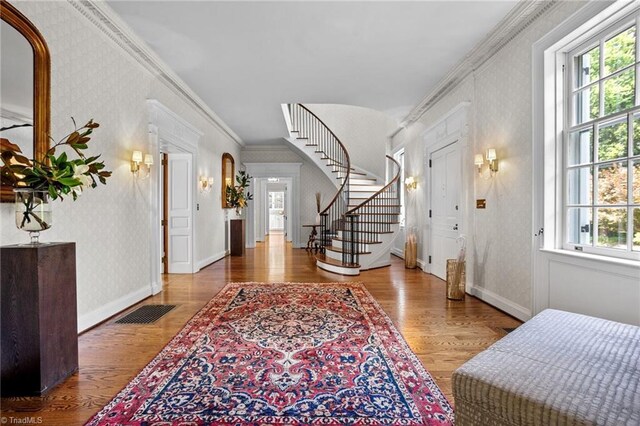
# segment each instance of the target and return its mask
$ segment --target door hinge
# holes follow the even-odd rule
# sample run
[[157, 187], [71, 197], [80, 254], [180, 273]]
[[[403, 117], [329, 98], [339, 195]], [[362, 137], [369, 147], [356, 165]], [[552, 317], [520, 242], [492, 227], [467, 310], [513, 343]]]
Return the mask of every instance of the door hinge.
[[433, 217], [432, 216], [432, 211], [430, 208], [429, 213], [429, 218]]
[[428, 258], [428, 263], [431, 264], [432, 262], [432, 256], [429, 255]]
[[167, 226], [167, 221], [168, 220], [165, 219], [161, 220], [161, 226]]
[[163, 256], [161, 260], [162, 263], [167, 263], [167, 257], [165, 256]]
[[167, 160], [163, 158], [161, 162], [162, 167], [163, 166], [167, 165]]
[[432, 165], [432, 161], [433, 160], [429, 159], [429, 166], [431, 169]]

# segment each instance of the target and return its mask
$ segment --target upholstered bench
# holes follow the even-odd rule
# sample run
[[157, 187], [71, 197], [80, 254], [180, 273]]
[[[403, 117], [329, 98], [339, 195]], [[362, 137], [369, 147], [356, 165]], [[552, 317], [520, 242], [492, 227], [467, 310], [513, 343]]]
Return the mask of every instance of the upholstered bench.
[[455, 400], [456, 426], [481, 425], [595, 425], [640, 426], [640, 327], [550, 309], [542, 312], [456, 370], [453, 375], [453, 392]]

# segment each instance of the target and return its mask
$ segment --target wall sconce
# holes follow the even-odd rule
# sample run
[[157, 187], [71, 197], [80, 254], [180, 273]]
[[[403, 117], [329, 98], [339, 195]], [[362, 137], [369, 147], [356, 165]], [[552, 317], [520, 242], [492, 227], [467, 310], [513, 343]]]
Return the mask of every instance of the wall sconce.
[[414, 177], [410, 176], [405, 179], [404, 183], [407, 190], [407, 191], [411, 191], [416, 189], [417, 187], [417, 182]]
[[495, 148], [488, 148], [484, 157], [482, 154], [476, 154], [474, 157], [474, 164], [477, 168], [479, 175], [482, 175], [482, 168], [485, 161], [485, 156], [488, 163], [488, 168], [490, 172], [490, 176], [494, 176], [494, 175], [498, 170], [498, 160]]
[[152, 154], [145, 154], [143, 159], [143, 153], [140, 151], [133, 151], [131, 162], [131, 171], [135, 177], [139, 177], [140, 165], [143, 162], [147, 167], [147, 171], [146, 175], [141, 178], [143, 179], [149, 177], [150, 173], [151, 167], [154, 163]]
[[484, 158], [482, 154], [476, 154], [474, 158], [474, 163], [476, 166], [478, 170], [478, 174], [481, 174], [481, 170], [484, 163]]
[[498, 161], [496, 153], [496, 150], [493, 148], [489, 148], [486, 153], [486, 157], [489, 163], [489, 169], [493, 175], [494, 174], [498, 171]]
[[202, 192], [210, 192], [213, 186], [214, 181], [213, 177], [209, 177], [202, 175], [204, 176], [200, 176], [199, 181], [199, 185], [201, 193]]

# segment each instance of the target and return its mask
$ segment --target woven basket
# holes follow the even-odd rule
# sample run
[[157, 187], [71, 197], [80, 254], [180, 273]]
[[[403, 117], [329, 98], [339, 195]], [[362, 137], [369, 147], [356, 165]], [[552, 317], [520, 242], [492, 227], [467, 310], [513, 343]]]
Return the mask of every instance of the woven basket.
[[446, 282], [446, 289], [447, 299], [454, 300], [464, 300], [465, 296], [465, 283], [466, 279], [465, 274], [465, 262], [459, 262], [454, 259], [447, 259]]

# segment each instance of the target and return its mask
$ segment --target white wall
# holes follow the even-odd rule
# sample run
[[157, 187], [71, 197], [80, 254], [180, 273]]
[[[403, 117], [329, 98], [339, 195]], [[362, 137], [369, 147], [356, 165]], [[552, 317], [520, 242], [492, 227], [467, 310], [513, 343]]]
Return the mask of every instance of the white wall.
[[[106, 185], [85, 192], [76, 203], [68, 199], [54, 205], [53, 228], [41, 234], [42, 241], [76, 241], [76, 250], [79, 329], [84, 329], [112, 315], [150, 294], [149, 201], [149, 180], [134, 180], [129, 170], [129, 160], [133, 149], [145, 150], [148, 145], [148, 126], [147, 99], [157, 99], [205, 134], [200, 141], [200, 156], [197, 163], [198, 170], [210, 172], [217, 182], [210, 194], [198, 194], [201, 209], [197, 213], [196, 262], [211, 258], [224, 251], [223, 212], [220, 206], [219, 184], [221, 154], [227, 150], [239, 159], [239, 146], [190, 103], [155, 77], [67, 2], [13, 2], [40, 30], [48, 44], [51, 54], [51, 133], [57, 140], [72, 130], [71, 115], [80, 123], [93, 118], [102, 125], [95, 132], [88, 151], [91, 155], [101, 153], [107, 167], [113, 174]], [[27, 234], [15, 229], [12, 204], [2, 204], [0, 209], [2, 245], [28, 241]]]
[[[420, 182], [424, 182], [425, 131], [438, 122], [462, 102], [469, 102], [469, 148], [463, 162], [471, 171], [473, 167], [473, 154], [483, 152], [489, 147], [495, 147], [500, 158], [500, 171], [494, 178], [485, 180], [475, 175], [466, 208], [470, 216], [467, 262], [473, 293], [519, 318], [526, 319], [530, 316], [532, 303], [532, 175], [532, 89], [531, 58], [532, 44], [582, 6], [580, 2], [563, 2], [538, 18], [520, 32], [485, 62], [452, 88], [446, 95], [428, 108], [419, 119], [402, 130], [392, 139], [392, 151], [405, 146], [405, 166], [407, 175], [417, 176]], [[418, 225], [419, 253], [424, 253], [422, 230], [427, 219], [426, 204], [422, 191], [416, 191], [407, 196], [407, 226]], [[476, 210], [473, 199], [484, 198], [488, 201], [486, 210]]]
[[389, 140], [389, 136], [397, 127], [397, 122], [392, 118], [384, 113], [372, 109], [348, 105], [328, 104], [305, 104], [305, 106], [320, 118], [325, 124], [340, 140], [348, 151], [353, 166], [364, 170], [379, 178], [381, 183], [384, 182], [386, 163], [385, 157]]

